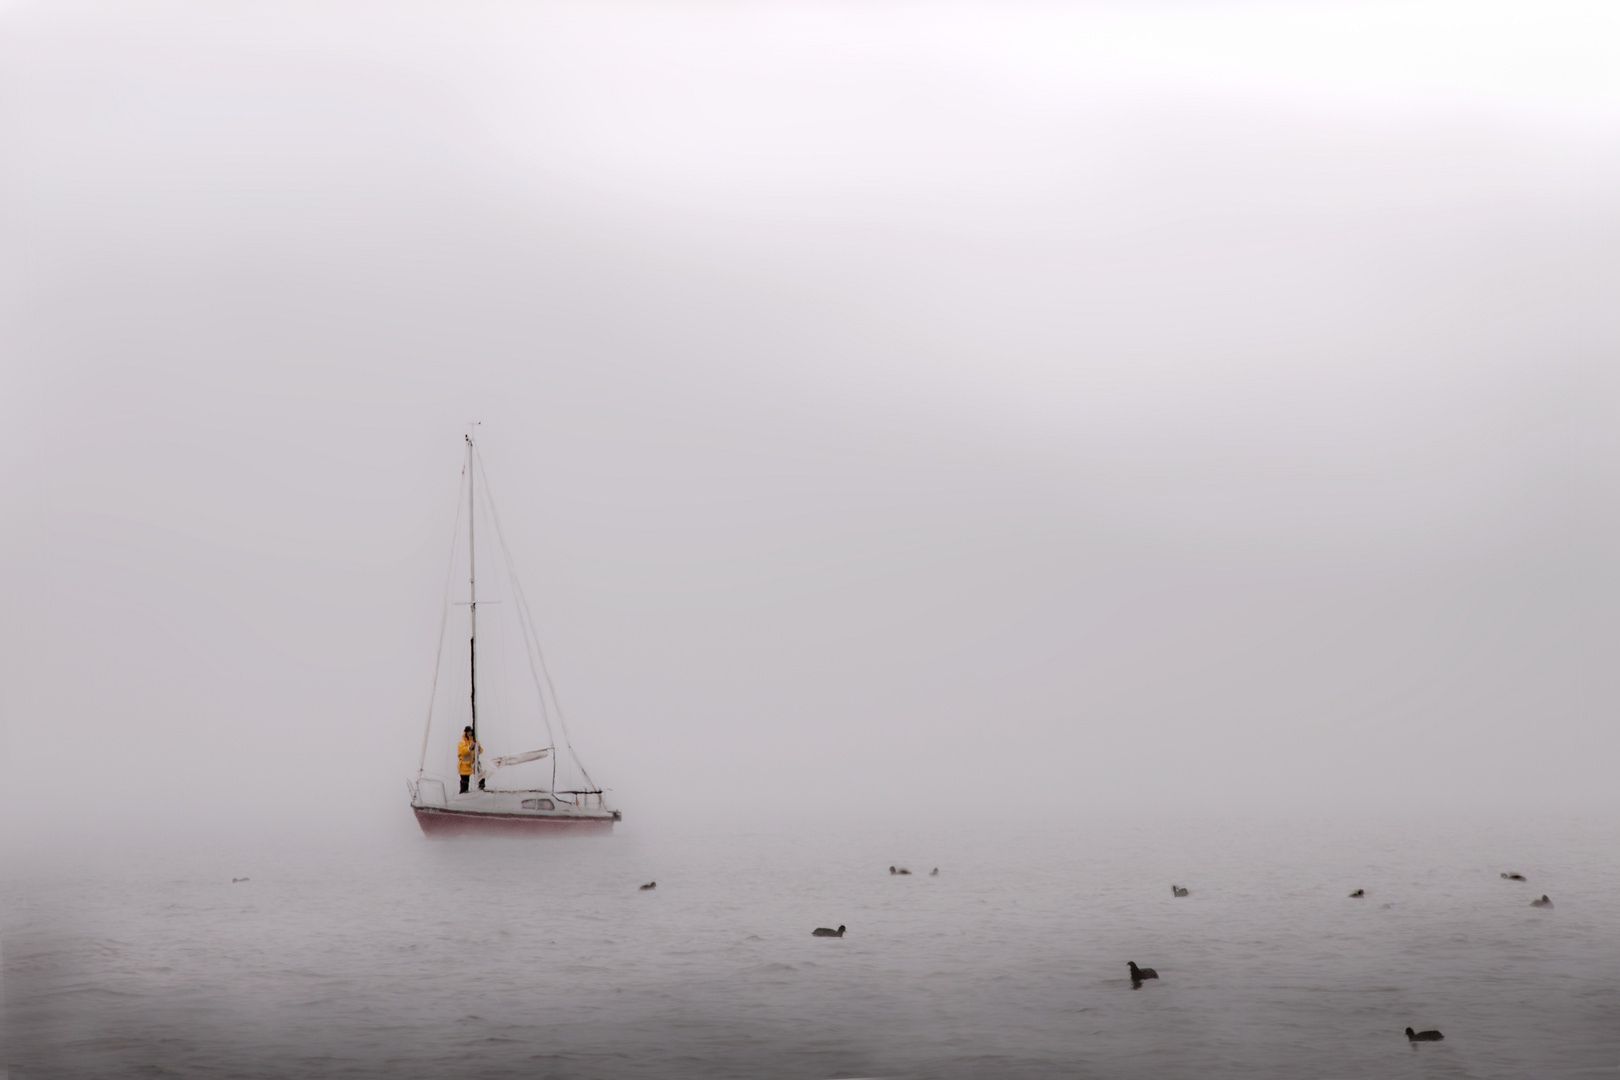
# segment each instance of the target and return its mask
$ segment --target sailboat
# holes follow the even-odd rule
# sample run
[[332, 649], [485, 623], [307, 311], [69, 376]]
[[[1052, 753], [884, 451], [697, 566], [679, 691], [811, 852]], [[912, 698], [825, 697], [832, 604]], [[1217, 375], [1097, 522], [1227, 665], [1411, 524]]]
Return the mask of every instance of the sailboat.
[[[466, 504], [466, 600], [451, 601], [451, 585], [458, 562], [453, 542], [439, 648], [417, 776], [407, 782], [411, 806], [421, 830], [430, 837], [463, 835], [591, 833], [609, 831], [622, 814], [606, 804], [604, 790], [593, 781], [576, 754], [541, 651], [531, 612], [516, 579], [515, 566], [488, 492], [488, 480], [473, 434], [469, 432], [456, 514], [458, 535], [462, 499]], [[480, 736], [477, 546], [478, 477], [483, 476], [484, 506], [497, 538], [508, 588], [504, 596], [483, 604], [507, 604], [519, 628], [534, 693], [532, 698], [516, 694], [530, 707], [510, 709], [493, 732], [486, 716], [485, 733], [513, 741], [528, 735], [530, 749], [513, 749], [486, 756]], [[467, 608], [467, 697], [460, 703], [449, 702], [448, 728], [470, 733], [471, 775], [463, 778], [458, 756], [442, 755], [429, 764], [451, 609]], [[441, 737], [440, 751], [449, 748]]]

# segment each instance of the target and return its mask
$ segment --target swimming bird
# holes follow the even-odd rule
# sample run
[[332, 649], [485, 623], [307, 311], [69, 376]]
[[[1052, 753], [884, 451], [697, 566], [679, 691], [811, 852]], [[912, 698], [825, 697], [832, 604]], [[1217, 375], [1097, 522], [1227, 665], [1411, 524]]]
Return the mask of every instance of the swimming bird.
[[250, 880], [248, 877], [244, 877], [238, 878], [233, 877], [232, 882], [233, 884], [236, 883], [246, 882]]
[[842, 923], [836, 930], [824, 927], [817, 928], [812, 932], [813, 936], [822, 937], [835, 937], [840, 938], [844, 936], [846, 928]]
[[1523, 881], [1527, 880], [1524, 875], [1514, 872], [1504, 872], [1499, 875], [1503, 880]]
[[1133, 962], [1128, 962], [1130, 973], [1131, 981], [1138, 984], [1143, 980], [1159, 978], [1158, 974], [1155, 969], [1149, 968], [1140, 968]]
[[1189, 895], [1189, 889], [1172, 884], [1171, 885], [1173, 896], [1178, 897], [1185, 897]]
[[1365, 890], [1359, 888], [1348, 895], [1351, 898], [1363, 898], [1365, 895]]
[[1532, 901], [1530, 906], [1535, 907], [1545, 907], [1549, 908], [1553, 906], [1553, 903], [1547, 895], [1543, 894], [1540, 898]]
[[939, 868], [936, 867], [931, 870], [930, 876], [939, 876]]
[[900, 868], [898, 870], [895, 866], [891, 865], [888, 872], [892, 875], [910, 875], [911, 873], [908, 869]]
[[1406, 1035], [1410, 1042], [1427, 1041], [1440, 1041], [1444, 1039], [1443, 1034], [1437, 1030], [1428, 1030], [1420, 1032], [1416, 1032], [1410, 1027], [1405, 1029]]
[[639, 891], [655, 890], [657, 884], [656, 881], [652, 881], [639, 886]]

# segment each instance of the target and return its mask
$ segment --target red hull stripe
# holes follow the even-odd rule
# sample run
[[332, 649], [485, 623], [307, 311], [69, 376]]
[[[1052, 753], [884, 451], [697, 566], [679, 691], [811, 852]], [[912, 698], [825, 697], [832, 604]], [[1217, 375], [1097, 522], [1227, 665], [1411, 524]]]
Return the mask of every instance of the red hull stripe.
[[612, 818], [540, 817], [523, 815], [429, 809], [417, 807], [413, 811], [424, 834], [431, 836], [477, 834], [574, 833], [583, 831], [610, 830], [614, 822]]

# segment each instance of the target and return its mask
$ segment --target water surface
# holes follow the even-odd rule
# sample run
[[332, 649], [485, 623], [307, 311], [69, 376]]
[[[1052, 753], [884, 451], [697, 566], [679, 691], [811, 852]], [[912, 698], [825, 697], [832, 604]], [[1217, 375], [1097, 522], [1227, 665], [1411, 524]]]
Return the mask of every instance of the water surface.
[[[1620, 828], [1588, 820], [1443, 825], [1416, 818], [1363, 824], [1182, 821], [820, 828], [636, 829], [602, 840], [427, 841], [402, 832], [364, 844], [214, 845], [96, 860], [34, 856], [12, 861], [4, 881], [5, 1054], [11, 1077], [850, 1077], [1507, 1077], [1609, 1075], [1620, 1071]], [[1444, 1030], [1444, 1043], [1411, 1047], [1405, 1026]], [[1157, 968], [1162, 978], [1132, 989], [1126, 961]], [[813, 939], [811, 928], [843, 924], [845, 939]], [[1527, 884], [1500, 880], [1503, 869], [1525, 872]], [[1528, 907], [1544, 891], [1556, 908]]]

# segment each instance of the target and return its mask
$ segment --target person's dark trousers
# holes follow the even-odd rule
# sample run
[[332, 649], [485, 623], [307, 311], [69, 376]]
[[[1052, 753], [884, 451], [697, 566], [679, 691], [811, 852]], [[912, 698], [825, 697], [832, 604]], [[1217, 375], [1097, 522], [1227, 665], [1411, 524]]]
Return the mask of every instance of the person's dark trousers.
[[460, 775], [460, 793], [468, 793], [469, 789], [470, 775]]

